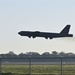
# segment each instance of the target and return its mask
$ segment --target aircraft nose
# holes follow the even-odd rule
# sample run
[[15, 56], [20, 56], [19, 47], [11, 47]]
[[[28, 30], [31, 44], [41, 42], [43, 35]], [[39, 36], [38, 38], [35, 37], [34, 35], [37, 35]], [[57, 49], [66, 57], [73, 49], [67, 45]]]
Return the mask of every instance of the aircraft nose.
[[18, 32], [19, 35], [21, 35], [21, 32]]
[[17, 33], [22, 36], [25, 34], [23, 33], [25, 32], [21, 31]]

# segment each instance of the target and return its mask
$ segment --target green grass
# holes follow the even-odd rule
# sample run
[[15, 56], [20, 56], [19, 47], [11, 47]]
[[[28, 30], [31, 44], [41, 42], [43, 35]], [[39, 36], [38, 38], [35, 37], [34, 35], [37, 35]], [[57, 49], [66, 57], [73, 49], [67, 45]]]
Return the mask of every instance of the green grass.
[[[33, 74], [38, 75], [36, 74], [40, 75], [44, 75], [42, 74], [47, 75], [60, 75], [61, 73], [61, 66], [59, 65], [32, 65], [31, 68], [31, 74]], [[2, 65], [2, 73], [12, 73], [17, 75], [24, 74], [29, 74], [29, 65]], [[62, 74], [65, 75], [75, 75], [75, 65], [63, 65], [62, 68]]]

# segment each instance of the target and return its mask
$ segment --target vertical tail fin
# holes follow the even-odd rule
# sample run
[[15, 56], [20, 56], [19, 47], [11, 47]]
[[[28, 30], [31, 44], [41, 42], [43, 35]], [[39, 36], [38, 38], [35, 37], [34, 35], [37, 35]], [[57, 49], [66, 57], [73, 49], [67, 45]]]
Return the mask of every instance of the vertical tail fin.
[[59, 33], [62, 34], [68, 34], [69, 33], [70, 25], [68, 25]]

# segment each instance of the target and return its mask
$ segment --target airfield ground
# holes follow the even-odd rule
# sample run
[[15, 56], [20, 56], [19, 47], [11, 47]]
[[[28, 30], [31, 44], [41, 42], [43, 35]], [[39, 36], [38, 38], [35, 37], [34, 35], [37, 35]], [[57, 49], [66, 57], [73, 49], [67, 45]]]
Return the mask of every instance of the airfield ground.
[[[31, 69], [30, 73], [31, 71], [31, 75], [61, 75], [61, 66], [59, 65], [33, 65], [32, 64]], [[12, 73], [9, 75], [29, 75], [29, 65], [3, 65], [1, 66], [2, 68], [1, 72], [2, 70], [2, 73]], [[63, 65], [62, 68], [62, 75], [75, 75], [75, 65]]]

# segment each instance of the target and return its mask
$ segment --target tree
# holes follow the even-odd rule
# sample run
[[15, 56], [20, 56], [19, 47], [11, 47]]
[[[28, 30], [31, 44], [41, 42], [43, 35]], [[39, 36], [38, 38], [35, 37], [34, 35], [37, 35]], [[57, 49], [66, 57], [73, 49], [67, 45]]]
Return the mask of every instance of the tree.
[[60, 57], [65, 56], [65, 52], [60, 52], [59, 55]]
[[11, 55], [15, 55], [16, 54], [12, 51], [8, 51], [10, 52], [7, 54]]
[[58, 52], [54, 51], [52, 51], [52, 55], [55, 56], [59, 55], [58, 54]]
[[65, 55], [69, 57], [71, 57], [75, 56], [75, 54], [70, 52], [65, 54]]
[[39, 53], [35, 52], [27, 52], [26, 55], [32, 57], [39, 57], [41, 55]]
[[50, 53], [49, 52], [45, 52], [41, 55], [44, 57], [49, 57], [50, 55]]

